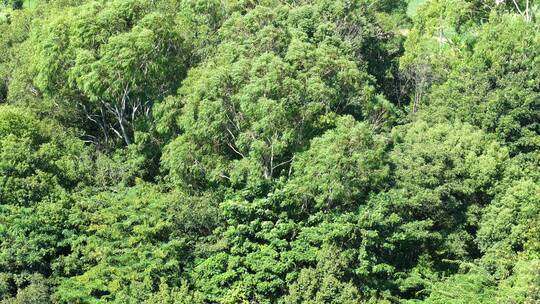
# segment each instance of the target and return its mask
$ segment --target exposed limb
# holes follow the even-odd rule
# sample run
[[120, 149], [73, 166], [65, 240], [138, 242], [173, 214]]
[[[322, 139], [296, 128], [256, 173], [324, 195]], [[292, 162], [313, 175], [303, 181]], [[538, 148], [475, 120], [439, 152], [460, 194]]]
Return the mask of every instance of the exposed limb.
[[245, 158], [244, 154], [243, 154], [234, 147], [235, 146], [230, 143], [227, 143], [228, 146], [237, 154], [243, 158]]
[[[86, 118], [87, 119], [93, 123], [99, 128], [103, 135], [106, 143], [108, 142], [108, 133], [107, 129], [106, 122], [103, 116], [104, 114], [102, 110], [102, 108], [100, 108], [100, 114], [102, 115], [94, 115], [89, 112], [85, 104], [81, 102], [77, 104], [81, 107]], [[98, 144], [99, 142], [98, 138], [94, 136], [90, 135], [86, 135], [91, 139], [92, 137], [91, 142]]]
[[139, 107], [143, 106], [142, 105], [140, 101], [138, 101], [134, 106], [131, 112], [131, 121], [132, 123], [135, 121], [135, 117], [137, 110], [138, 112]]
[[513, 0], [513, 2], [519, 13], [519, 15], [520, 13], [523, 17], [524, 15], [519, 6], [516, 0]]
[[131, 139], [130, 132], [127, 128], [128, 122], [125, 117], [127, 107], [127, 103], [128, 95], [130, 91], [129, 84], [126, 84], [125, 88], [124, 88], [120, 104], [111, 105], [105, 102], [101, 102], [107, 109], [110, 112], [115, 116], [118, 124], [120, 128], [120, 132], [110, 125], [110, 127], [128, 146], [132, 143]]
[[87, 135], [84, 136], [89, 139], [84, 139], [83, 142], [92, 144], [97, 145], [99, 144], [99, 139], [95, 136], [87, 134]]
[[530, 10], [530, 1], [528, 0], [526, 2], [526, 21], [529, 22], [531, 21]]
[[513, 2], [520, 15], [524, 18], [526, 22], [530, 22], [531, 21], [530, 10], [530, 0], [527, 0], [526, 3], [525, 11], [521, 10], [516, 0], [513, 0]]
[[222, 178], [226, 179], [230, 181], [232, 179], [230, 177], [223, 174], [218, 175]]
[[106, 124], [105, 114], [103, 110], [103, 106], [104, 105], [100, 106], [101, 122], [103, 123], [99, 125], [102, 127], [103, 133], [105, 137], [105, 143], [108, 144], [109, 140], [108, 132]]
[[275, 169], [288, 163], [291, 163], [294, 159], [294, 155], [292, 158], [286, 161], [284, 161], [272, 167], [272, 169]]
[[226, 128], [227, 132], [230, 134], [233, 140], [236, 140], [236, 137], [232, 131], [227, 127]]
[[274, 147], [273, 142], [274, 141], [270, 140], [271, 144], [271, 146], [270, 144], [271, 148], [270, 165], [270, 177], [273, 176], [273, 172], [274, 168], [273, 166], [274, 152]]
[[295, 157], [294, 155], [291, 160], [291, 165], [289, 166], [288, 177], [290, 177], [292, 173], [292, 167], [293, 169], [292, 162], [294, 161]]
[[113, 124], [109, 124], [109, 127], [108, 127], [111, 131], [119, 137], [117, 138], [123, 139], [122, 134], [116, 129], [111, 125]]
[[126, 110], [126, 106], [129, 93], [130, 92], [129, 83], [126, 83], [126, 85], [123, 93], [121, 107], [122, 105], [121, 111], [119, 117], [119, 121], [121, 130], [124, 137], [124, 140], [127, 145], [131, 145], [131, 140], [130, 135], [126, 129], [126, 128], [125, 124], [128, 123], [125, 118]]

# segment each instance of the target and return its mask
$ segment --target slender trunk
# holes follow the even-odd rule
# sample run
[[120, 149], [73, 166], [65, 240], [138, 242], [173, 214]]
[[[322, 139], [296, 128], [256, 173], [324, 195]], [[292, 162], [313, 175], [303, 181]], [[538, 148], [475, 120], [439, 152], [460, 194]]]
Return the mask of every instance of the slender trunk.
[[423, 84], [424, 86], [423, 80], [417, 80], [415, 91], [414, 102], [413, 109], [413, 113], [416, 113], [420, 104], [423, 92]]
[[126, 144], [126, 145], [130, 145], [132, 142], [131, 140], [129, 131], [127, 130], [125, 124], [127, 123], [122, 117], [120, 120], [119, 118], [119, 123], [122, 134], [122, 136]]

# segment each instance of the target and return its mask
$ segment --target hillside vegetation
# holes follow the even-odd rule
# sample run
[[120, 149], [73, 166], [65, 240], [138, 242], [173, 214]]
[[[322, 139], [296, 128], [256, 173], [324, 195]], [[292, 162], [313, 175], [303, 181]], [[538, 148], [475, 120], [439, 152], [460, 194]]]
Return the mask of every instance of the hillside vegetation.
[[540, 2], [525, 0], [111, 0], [1, 0], [0, 5], [0, 304], [95, 303], [159, 304], [202, 303], [298, 304], [407, 303], [445, 304], [540, 303]]

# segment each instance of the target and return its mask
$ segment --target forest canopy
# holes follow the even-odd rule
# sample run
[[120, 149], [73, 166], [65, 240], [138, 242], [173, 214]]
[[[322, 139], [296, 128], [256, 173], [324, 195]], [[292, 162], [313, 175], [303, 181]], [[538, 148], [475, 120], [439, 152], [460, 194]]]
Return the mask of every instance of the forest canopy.
[[540, 303], [540, 2], [533, 0], [0, 0], [0, 304], [67, 303], [221, 303], [309, 303], [439, 303]]

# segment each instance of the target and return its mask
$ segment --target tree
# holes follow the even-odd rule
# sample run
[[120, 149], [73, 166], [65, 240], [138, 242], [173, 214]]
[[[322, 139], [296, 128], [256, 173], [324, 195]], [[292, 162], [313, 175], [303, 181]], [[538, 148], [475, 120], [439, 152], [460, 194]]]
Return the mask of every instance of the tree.
[[[207, 205], [207, 200], [199, 202], [177, 193], [163, 194], [153, 185], [141, 183], [131, 188], [119, 189], [115, 192], [110, 191], [94, 193], [86, 191], [77, 194], [68, 221], [77, 231], [68, 241], [71, 246], [70, 252], [56, 261], [56, 270], [62, 279], [55, 293], [60, 303], [107, 301], [121, 303], [140, 303], [148, 300], [167, 286], [178, 287], [186, 276], [183, 267], [191, 267], [193, 244], [198, 238], [208, 232], [208, 225], [212, 226], [212, 207]], [[196, 213], [195, 209], [200, 211], [200, 218]]]
[[440, 82], [447, 78], [452, 67], [468, 50], [471, 38], [471, 33], [485, 16], [479, 10], [483, 5], [464, 0], [454, 0], [450, 1], [430, 1], [421, 6], [414, 18], [414, 25], [407, 34], [407, 39], [404, 44], [405, 52], [400, 59], [400, 70], [409, 83], [412, 97], [412, 112], [416, 113], [426, 98], [432, 85]]
[[386, 153], [387, 147], [385, 138], [377, 135], [365, 124], [359, 124], [351, 117], [344, 117], [336, 121], [337, 127], [312, 140], [310, 147], [307, 151], [297, 154], [293, 163], [291, 178], [285, 187], [285, 191], [289, 192], [294, 204], [291, 208], [299, 212], [310, 213], [315, 210], [335, 210], [355, 208], [371, 194], [383, 189], [388, 180], [390, 170]]
[[539, 94], [538, 85], [538, 55], [538, 25], [528, 23], [514, 15], [503, 15], [484, 25], [471, 54], [467, 55], [460, 64], [454, 68], [448, 80], [435, 88], [430, 96], [432, 108], [425, 112], [427, 117], [438, 119], [460, 120], [466, 121], [487, 131], [497, 134], [498, 138], [508, 144], [511, 148], [512, 155], [533, 152], [538, 149]]
[[[382, 125], [391, 114], [391, 105], [381, 96], [375, 95], [372, 79], [355, 57], [350, 43], [341, 37], [338, 22], [343, 16], [343, 3], [328, 4], [323, 2], [312, 5], [303, 5], [289, 9], [284, 4], [272, 8], [260, 5], [243, 15], [234, 15], [220, 30], [222, 41], [213, 58], [192, 70], [176, 96], [167, 99], [155, 108], [159, 118], [158, 127], [163, 134], [174, 138], [166, 148], [162, 163], [170, 180], [179, 185], [196, 188], [203, 188], [226, 182], [235, 188], [245, 187], [260, 191], [274, 178], [287, 175], [295, 152], [299, 151], [316, 135], [331, 127], [337, 115], [348, 114]], [[356, 16], [357, 10], [351, 10], [351, 16]]]
[[52, 270], [52, 264], [56, 257], [64, 253], [68, 247], [64, 241], [71, 228], [67, 222], [69, 209], [72, 203], [69, 193], [78, 187], [91, 181], [88, 163], [89, 156], [83, 142], [64, 130], [52, 121], [41, 121], [34, 115], [19, 108], [0, 105], [0, 239], [0, 272], [7, 273], [6, 282], [14, 287], [7, 293], [13, 296], [20, 293], [21, 298], [30, 297], [34, 289], [29, 287], [21, 291], [25, 284], [13, 284], [18, 280], [28, 281], [24, 278], [27, 274], [48, 276]]
[[299, 271], [297, 280], [290, 286], [288, 295], [285, 298], [285, 303], [308, 303], [312, 304], [319, 303], [339, 303], [348, 304], [361, 303], [359, 292], [351, 282], [344, 282], [343, 278], [344, 272], [344, 268], [347, 264], [342, 262], [343, 257], [339, 256], [339, 249], [328, 246], [323, 248], [319, 254], [317, 268], [305, 268]]
[[540, 218], [540, 211], [537, 205], [540, 187], [537, 182], [525, 179], [525, 180], [516, 181], [509, 187], [488, 206], [483, 214], [477, 239], [480, 248], [484, 253], [483, 263], [488, 270], [495, 273], [497, 278], [504, 279], [512, 272], [512, 268], [520, 257], [534, 256], [540, 252], [540, 242], [537, 231]]
[[[162, 98], [173, 90], [185, 73], [184, 62], [186, 58], [181, 37], [177, 33], [172, 15], [151, 10], [153, 5], [144, 1], [91, 2], [75, 9], [68, 10], [60, 16], [47, 20], [41, 31], [34, 34], [32, 42], [38, 55], [35, 59], [36, 74], [34, 81], [47, 98], [51, 98], [64, 107], [76, 108], [85, 121], [97, 129], [89, 130], [88, 135], [93, 141], [111, 143], [114, 137], [120, 139], [127, 145], [131, 144], [140, 119], [148, 119], [153, 102]], [[100, 138], [94, 137], [100, 134]]]

